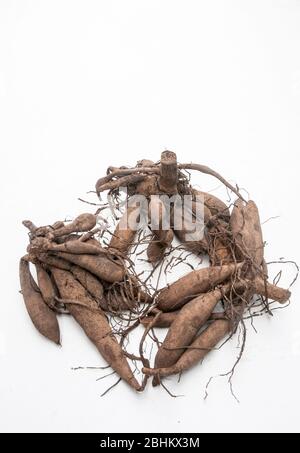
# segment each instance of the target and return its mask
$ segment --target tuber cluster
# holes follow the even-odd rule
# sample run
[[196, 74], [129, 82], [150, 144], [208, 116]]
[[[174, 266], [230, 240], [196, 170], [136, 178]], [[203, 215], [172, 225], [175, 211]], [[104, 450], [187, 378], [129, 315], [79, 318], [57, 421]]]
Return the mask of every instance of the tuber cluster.
[[[29, 220], [22, 222], [29, 231], [29, 243], [26, 254], [20, 259], [20, 276], [21, 290], [29, 316], [39, 332], [54, 343], [61, 344], [58, 317], [65, 314], [71, 315], [119, 378], [139, 392], [144, 389], [149, 377], [153, 377], [153, 386], [160, 385], [165, 377], [186, 371], [198, 363], [221, 342], [231, 337], [244, 322], [245, 315], [254, 307], [259, 307], [261, 312], [271, 313], [271, 300], [283, 304], [290, 300], [291, 292], [268, 281], [268, 269], [264, 257], [264, 244], [259, 211], [254, 201], [245, 199], [239, 191], [217, 172], [205, 166], [196, 164], [179, 164], [175, 153], [166, 150], [158, 163], [147, 160], [140, 160], [135, 167], [109, 167], [106, 174], [96, 182], [96, 191], [101, 202], [104, 191], [115, 207], [119, 206], [120, 194], [126, 189], [126, 206], [108, 240], [103, 240], [105, 231], [98, 226], [98, 214], [81, 214], [71, 222], [59, 221], [51, 225], [37, 227]], [[210, 267], [194, 269], [174, 282], [159, 290], [150, 284], [150, 278], [136, 273], [133, 258], [138, 246], [146, 245], [145, 253], [152, 271], [164, 266], [175, 249], [174, 238], [179, 242], [179, 249], [186, 252], [186, 261], [191, 254], [209, 259]], [[214, 195], [198, 190], [191, 184], [190, 171], [195, 171], [217, 178], [236, 198], [229, 206]], [[135, 329], [142, 329], [139, 354], [128, 352], [128, 335]], [[157, 352], [152, 365], [145, 355], [144, 343], [147, 337], [157, 344]], [[164, 340], [159, 343], [154, 332], [155, 327], [167, 329]], [[142, 383], [137, 381], [138, 362], [143, 373]], [[140, 233], [145, 229], [149, 233], [143, 238]], [[185, 209], [185, 202], [189, 198], [191, 203]], [[36, 279], [31, 271], [35, 268]]]

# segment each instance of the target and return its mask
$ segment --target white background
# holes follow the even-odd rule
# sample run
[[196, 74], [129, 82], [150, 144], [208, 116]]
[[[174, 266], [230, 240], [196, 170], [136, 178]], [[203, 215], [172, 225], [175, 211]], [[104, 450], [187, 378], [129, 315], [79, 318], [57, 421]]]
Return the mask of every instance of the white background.
[[[133, 164], [142, 157], [157, 160], [165, 148], [176, 151], [181, 162], [192, 161], [209, 165], [247, 190], [260, 207], [262, 221], [280, 216], [264, 225], [267, 261], [283, 257], [300, 261], [299, 244], [300, 46], [300, 0], [275, 1], [123, 0], [98, 1], [54, 0], [48, 1], [0, 0], [0, 107], [1, 211], [0, 392], [0, 431], [182, 432], [299, 431], [300, 321], [299, 287], [295, 285], [291, 307], [277, 312], [272, 320], [267, 317], [256, 320], [257, 335], [249, 324], [246, 351], [234, 379], [235, 390], [241, 402], [237, 404], [230, 394], [226, 378], [213, 381], [208, 400], [203, 401], [205, 385], [210, 376], [229, 370], [237, 354], [237, 338], [219, 352], [213, 353], [200, 365], [185, 375], [178, 387], [174, 378], [167, 385], [183, 398], [172, 399], [161, 389], [148, 388], [142, 395], [135, 394], [123, 383], [105, 398], [99, 396], [112, 380], [95, 382], [102, 372], [73, 372], [70, 368], [77, 365], [102, 365], [103, 361], [71, 319], [61, 319], [63, 347], [58, 348], [43, 339], [31, 325], [18, 290], [18, 258], [25, 253], [27, 235], [20, 222], [26, 217], [42, 225], [87, 210], [77, 199], [91, 189], [109, 165]], [[206, 190], [216, 189], [218, 182], [196, 173], [193, 180]], [[294, 274], [294, 267], [286, 265], [282, 284], [289, 284]], [[227, 200], [226, 190], [217, 192]]]

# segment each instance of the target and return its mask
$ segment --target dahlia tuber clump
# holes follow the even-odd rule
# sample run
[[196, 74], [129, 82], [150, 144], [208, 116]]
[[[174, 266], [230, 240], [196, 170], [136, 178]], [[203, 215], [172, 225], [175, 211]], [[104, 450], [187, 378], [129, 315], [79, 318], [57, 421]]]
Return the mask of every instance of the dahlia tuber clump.
[[[222, 341], [232, 337], [239, 328], [245, 329], [245, 318], [272, 312], [272, 303], [284, 304], [290, 300], [291, 292], [268, 280], [268, 268], [264, 256], [265, 247], [258, 208], [254, 201], [245, 199], [239, 190], [217, 172], [204, 165], [178, 163], [176, 153], [164, 150], [158, 163], [143, 158], [133, 167], [109, 167], [106, 174], [96, 182], [96, 191], [101, 205], [96, 213], [81, 214], [71, 222], [57, 221], [50, 225], [39, 227], [29, 220], [22, 222], [29, 231], [27, 254], [20, 260], [20, 276], [21, 290], [29, 316], [39, 333], [60, 345], [59, 315], [70, 314], [79, 325], [114, 372], [135, 390], [143, 391], [149, 378], [153, 376], [153, 386], [162, 384], [165, 377], [186, 371], [197, 364]], [[216, 178], [236, 199], [229, 205], [214, 195], [195, 188], [191, 183], [191, 170]], [[192, 269], [172, 283], [159, 289], [161, 274], [171, 274], [176, 265], [189, 265]], [[131, 351], [129, 339], [130, 333], [137, 328], [143, 329], [137, 354]], [[158, 346], [152, 367], [145, 348], [146, 340]], [[188, 259], [192, 257], [208, 261], [208, 267], [194, 268]], [[154, 328], [167, 329], [164, 340], [160, 343], [155, 334]], [[143, 372], [142, 382], [138, 382], [135, 373], [138, 369]], [[145, 267], [138, 273], [137, 266], [139, 258]], [[238, 362], [245, 348], [245, 334]], [[30, 263], [35, 268], [36, 280], [31, 272]], [[114, 229], [108, 228], [112, 217]]]

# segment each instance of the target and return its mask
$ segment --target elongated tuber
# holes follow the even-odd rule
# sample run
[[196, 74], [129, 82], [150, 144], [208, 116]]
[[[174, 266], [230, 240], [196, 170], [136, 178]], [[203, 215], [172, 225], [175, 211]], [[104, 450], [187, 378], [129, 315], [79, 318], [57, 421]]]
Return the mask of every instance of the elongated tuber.
[[[110, 327], [103, 312], [98, 308], [96, 303], [92, 298], [87, 295], [86, 291], [80, 283], [69, 272], [53, 268], [52, 270], [54, 278], [60, 293], [62, 299], [67, 299], [75, 302], [68, 304], [68, 308], [71, 314], [82, 328], [86, 334], [95, 345], [108, 364], [118, 373], [120, 377], [136, 390], [140, 390], [140, 385], [136, 380], [132, 372], [120, 346], [113, 335]], [[81, 305], [76, 305], [77, 301]]]
[[179, 308], [198, 295], [206, 292], [212, 289], [217, 285], [223, 282], [231, 276], [241, 268], [241, 264], [237, 265], [233, 264], [228, 264], [230, 265], [218, 266], [209, 268], [205, 268], [193, 271], [178, 280], [160, 292], [157, 299], [158, 307], [163, 311], [172, 311]]
[[56, 256], [79, 266], [87, 270], [98, 277], [108, 282], [115, 282], [120, 281], [124, 278], [125, 272], [124, 268], [116, 262], [109, 259], [104, 255], [77, 255], [68, 253], [60, 252], [55, 252]]
[[28, 313], [33, 323], [39, 332], [44, 336], [57, 344], [60, 344], [60, 334], [59, 327], [55, 313], [48, 307], [42, 297], [41, 293], [34, 288], [32, 284], [32, 277], [31, 275], [28, 261], [21, 259], [20, 261], [19, 270], [21, 290]]
[[158, 368], [152, 369], [146, 368], [142, 369], [145, 374], [159, 378], [165, 377], [184, 372], [190, 369], [206, 356], [209, 352], [215, 348], [218, 344], [230, 331], [230, 322], [227, 320], [216, 320], [207, 327], [204, 332], [201, 333], [173, 366], [165, 368]]

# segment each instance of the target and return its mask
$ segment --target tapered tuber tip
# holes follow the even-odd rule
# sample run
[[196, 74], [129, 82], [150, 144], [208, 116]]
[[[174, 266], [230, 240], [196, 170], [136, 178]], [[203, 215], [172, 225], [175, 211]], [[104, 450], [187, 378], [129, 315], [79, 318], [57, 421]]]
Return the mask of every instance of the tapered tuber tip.
[[129, 381], [127, 381], [131, 387], [137, 391], [138, 392], [144, 391], [143, 390], [143, 388], [138, 382], [135, 378], [136, 377], [132, 377]]
[[56, 345], [61, 347], [62, 346], [61, 343], [60, 333], [58, 329], [55, 333], [54, 331], [53, 334], [49, 334], [48, 336], [49, 340], [50, 340], [56, 344]]
[[278, 303], [283, 304], [284, 304], [290, 300], [292, 294], [289, 290], [285, 290], [278, 287], [277, 286], [277, 291], [279, 291], [283, 294], [282, 299], [278, 298]]
[[154, 376], [152, 382], [152, 386], [155, 387], [159, 386], [160, 385], [160, 381], [158, 376]]

